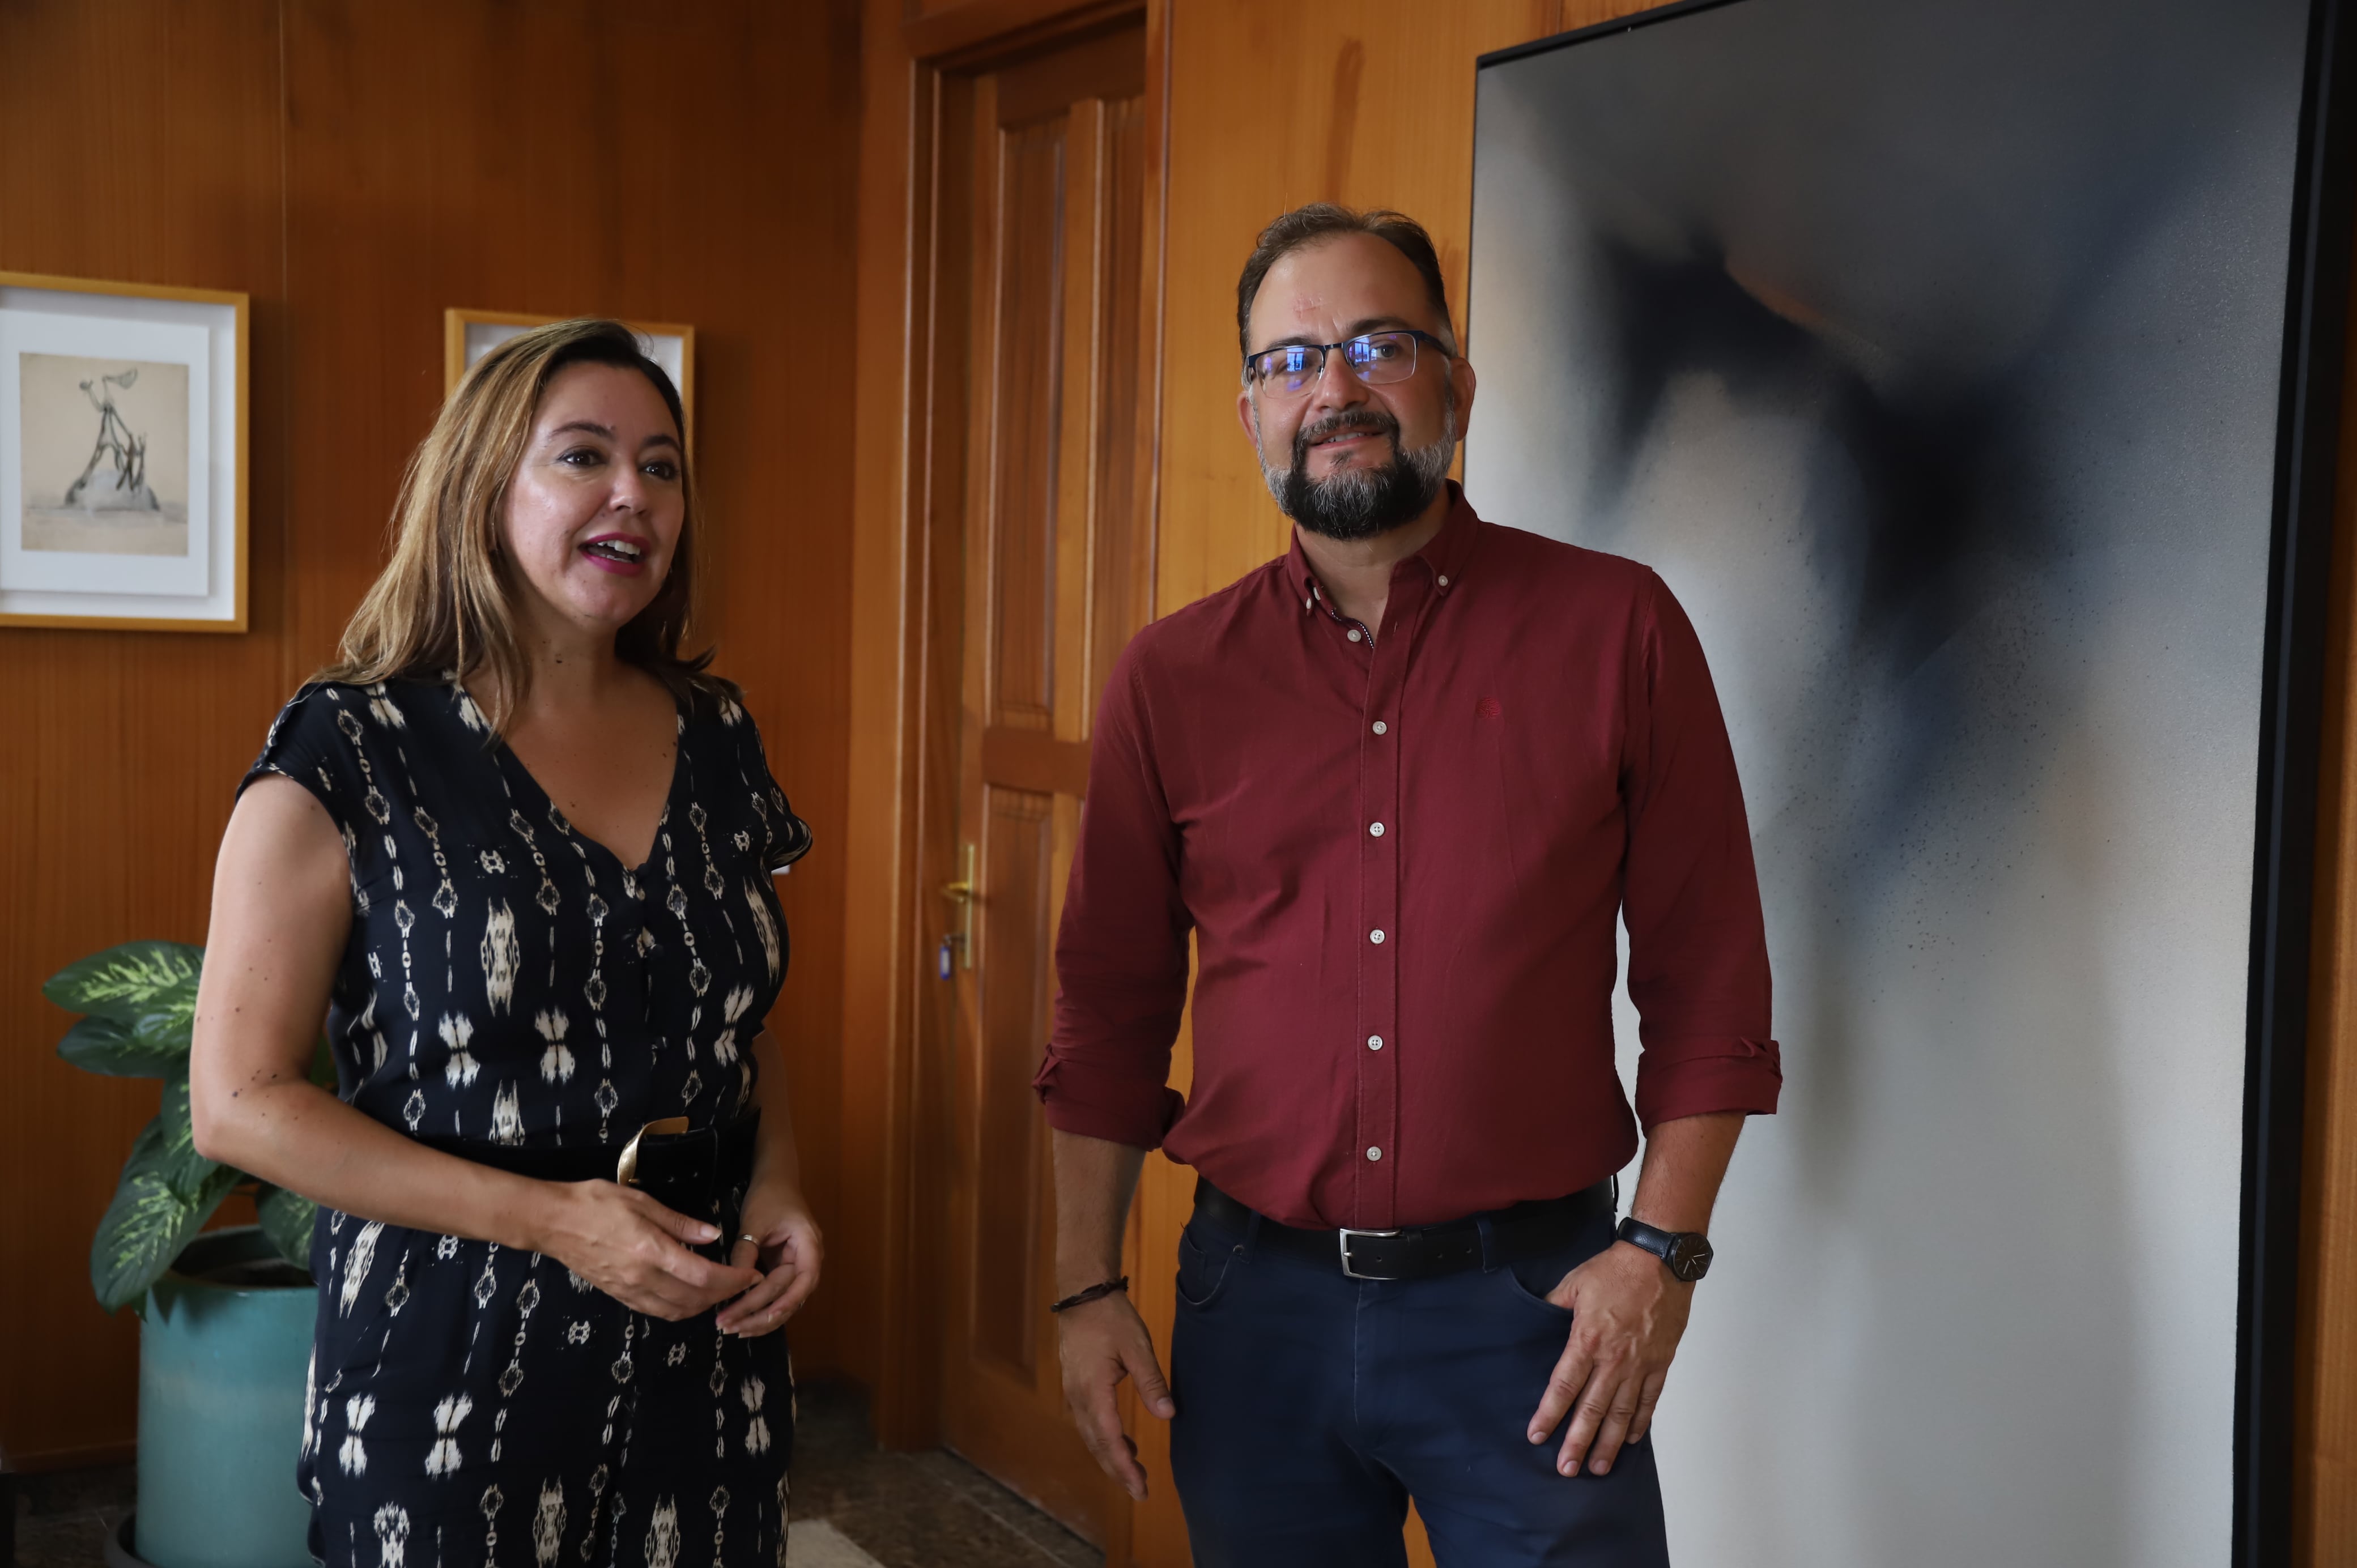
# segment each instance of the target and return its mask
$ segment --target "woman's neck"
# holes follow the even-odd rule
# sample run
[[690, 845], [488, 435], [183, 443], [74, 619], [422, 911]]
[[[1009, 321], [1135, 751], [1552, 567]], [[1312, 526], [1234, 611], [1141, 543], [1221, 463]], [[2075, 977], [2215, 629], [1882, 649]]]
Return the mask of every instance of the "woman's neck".
[[[597, 709], [610, 703], [618, 693], [643, 678], [637, 669], [619, 657], [613, 634], [581, 634], [569, 628], [554, 632], [538, 627], [520, 628], [519, 650], [524, 655], [528, 684], [514, 710], [515, 720], [530, 714], [556, 718]], [[498, 672], [483, 666], [467, 678], [479, 703], [496, 702], [500, 695]]]

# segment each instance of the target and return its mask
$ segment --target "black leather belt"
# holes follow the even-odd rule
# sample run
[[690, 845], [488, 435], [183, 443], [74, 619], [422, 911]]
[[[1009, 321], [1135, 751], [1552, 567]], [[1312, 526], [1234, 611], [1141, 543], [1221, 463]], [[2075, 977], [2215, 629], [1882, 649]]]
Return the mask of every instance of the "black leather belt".
[[1510, 1263], [1555, 1251], [1573, 1243], [1583, 1226], [1613, 1213], [1616, 1200], [1609, 1179], [1560, 1198], [1530, 1201], [1458, 1220], [1391, 1230], [1305, 1229], [1285, 1225], [1263, 1217], [1199, 1176], [1194, 1214], [1222, 1230], [1240, 1234], [1257, 1218], [1259, 1224], [1254, 1245], [1324, 1265], [1337, 1266], [1350, 1278], [1381, 1281], [1404, 1281], [1440, 1276], [1485, 1265], [1482, 1230], [1486, 1221], [1491, 1236], [1491, 1262]]
[[719, 1225], [721, 1240], [700, 1251], [724, 1259], [736, 1240], [734, 1230], [758, 1147], [758, 1109], [722, 1127], [684, 1128], [684, 1117], [646, 1123], [628, 1144], [554, 1146], [500, 1144], [459, 1138], [432, 1137], [419, 1140], [438, 1151], [533, 1179], [564, 1182], [606, 1179], [638, 1187], [676, 1212]]

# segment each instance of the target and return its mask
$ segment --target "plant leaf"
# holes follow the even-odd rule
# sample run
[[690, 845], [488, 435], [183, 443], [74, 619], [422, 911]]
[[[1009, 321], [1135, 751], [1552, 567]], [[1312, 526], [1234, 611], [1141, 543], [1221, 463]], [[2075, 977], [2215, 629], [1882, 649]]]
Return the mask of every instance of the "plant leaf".
[[327, 1035], [323, 1032], [316, 1044], [308, 1075], [313, 1083], [335, 1093], [339, 1089], [339, 1075], [330, 1043]]
[[[191, 1144], [186, 1158], [174, 1155], [165, 1116], [160, 1115], [141, 1133], [125, 1165], [117, 1191], [93, 1238], [91, 1261], [92, 1286], [102, 1305], [111, 1311], [139, 1302], [241, 1178], [234, 1169], [194, 1155]], [[186, 1080], [178, 1086], [185, 1117]], [[172, 1085], [167, 1084], [167, 1109], [171, 1105]]]
[[68, 966], [44, 985], [42, 993], [57, 1005], [72, 1012], [105, 1017], [127, 1026], [138, 1026], [143, 1019], [155, 1018], [152, 1029], [167, 1030], [175, 1025], [184, 1033], [192, 1023], [203, 950], [189, 944], [145, 940], [119, 945]]
[[258, 1220], [284, 1259], [307, 1271], [317, 1205], [298, 1194], [264, 1183], [256, 1199]]
[[167, 1059], [176, 1059], [184, 1064], [192, 1051], [192, 1016], [169, 1008], [159, 1008], [140, 1015], [130, 1025], [130, 1032], [139, 1048]]
[[135, 1077], [165, 1077], [185, 1069], [186, 1050], [156, 1050], [142, 1041], [134, 1032], [113, 1019], [94, 1015], [83, 1017], [72, 1026], [56, 1049], [60, 1058], [87, 1071], [113, 1076]]
[[[194, 1144], [191, 1088], [185, 1064], [166, 1078], [159, 1111], [155, 1124], [162, 1133], [158, 1155], [175, 1186], [184, 1190], [191, 1190], [203, 1180], [216, 1163], [199, 1153]], [[231, 1172], [240, 1180], [245, 1179], [242, 1173]]]

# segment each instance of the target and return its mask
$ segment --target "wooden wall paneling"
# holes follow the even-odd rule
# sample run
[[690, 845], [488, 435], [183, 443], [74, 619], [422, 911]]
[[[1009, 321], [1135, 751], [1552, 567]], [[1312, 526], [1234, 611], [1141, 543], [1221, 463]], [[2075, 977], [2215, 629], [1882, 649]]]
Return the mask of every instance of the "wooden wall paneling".
[[[402, 467], [442, 401], [444, 309], [484, 305], [553, 317], [596, 314], [694, 325], [697, 334], [700, 608], [694, 637], [719, 646], [717, 669], [744, 683], [776, 773], [820, 845], [779, 885], [793, 936], [793, 968], [770, 1023], [784, 1047], [813, 1206], [830, 1232], [841, 1230], [842, 1008], [849, 658], [851, 373], [858, 15], [855, 0], [779, 7], [747, 0], [694, 7], [650, 31], [640, 10], [613, 0], [560, 11], [431, 0], [413, 5], [297, 5], [288, 9], [288, 277], [302, 307], [290, 374], [305, 391], [292, 415], [297, 584], [290, 677], [324, 659], [384, 554], [385, 521]], [[839, 1366], [845, 1294], [823, 1290], [794, 1326], [805, 1370]]]
[[1202, 5], [1174, 10], [1162, 521], [1157, 610], [1164, 614], [1227, 584], [1286, 547], [1286, 524], [1270, 502], [1232, 410], [1239, 357], [1233, 326], [1234, 280], [1259, 229], [1281, 211], [1317, 199], [1404, 209], [1433, 231], [1454, 306], [1461, 308], [1469, 225], [1474, 62], [1480, 53], [1554, 33], [1563, 19], [1557, 0], [1483, 0], [1437, 10], [1405, 0], [1309, 0], [1285, 6]]
[[905, 7], [894, 34], [905, 59], [952, 70], [967, 69], [983, 57], [1004, 60], [1029, 45], [1044, 43], [1141, 10], [1140, 0], [914, 0]]
[[[49, 1054], [67, 1020], [37, 998], [38, 981], [86, 950], [139, 935], [202, 939], [212, 856], [239, 779], [280, 703], [325, 656], [380, 560], [395, 480], [440, 401], [440, 311], [468, 303], [694, 322], [703, 335], [705, 631], [748, 689], [777, 771], [823, 846], [781, 885], [800, 958], [772, 1021], [788, 1048], [814, 1201], [837, 1232], [849, 671], [850, 373], [859, 12], [852, 0], [794, 7], [708, 5], [653, 36], [617, 3], [544, 14], [465, 0], [404, 7], [244, 0], [201, 7], [109, 0], [81, 6], [0, 5], [0, 268], [242, 291], [253, 297], [248, 452], [252, 630], [242, 638], [85, 631], [0, 631], [0, 722], [13, 738], [0, 779], [0, 1189], [16, 1218], [0, 1230], [0, 1337], [46, 1349], [0, 1368], [0, 1441], [18, 1462], [59, 1462], [123, 1451], [131, 1438], [136, 1351], [131, 1319], [104, 1320], [89, 1298], [83, 1259], [130, 1139], [155, 1104], [152, 1087], [73, 1073]], [[845, 1296], [823, 1292], [795, 1330], [805, 1367], [833, 1364]]]
[[963, 627], [963, 397], [969, 337], [960, 247], [941, 248], [937, 234], [963, 234], [970, 222], [966, 182], [941, 179], [942, 128], [968, 123], [963, 83], [920, 66], [903, 38], [901, 0], [870, 0], [865, 12], [856, 395], [851, 847], [866, 869], [846, 897], [845, 1031], [864, 1047], [847, 1055], [844, 1106], [848, 1230], [838, 1246], [838, 1285], [875, 1303], [849, 1360], [872, 1391], [871, 1416], [880, 1442], [898, 1448], [930, 1445], [938, 1434], [945, 1232], [936, 1220], [947, 1179], [952, 1011], [921, 961], [942, 913], [934, 885], [954, 875]]
[[52, 1052], [70, 1018], [42, 1001], [37, 989], [57, 968], [94, 950], [139, 936], [201, 940], [214, 852], [237, 781], [282, 697], [286, 306], [279, 249], [281, 134], [277, 8], [273, 0], [231, 0], [199, 10], [150, 0], [80, 5], [0, 5], [0, 270], [246, 292], [253, 301], [249, 360], [249, 631], [243, 635], [0, 628], [0, 1447], [27, 1468], [112, 1460], [128, 1454], [135, 1410], [135, 1318], [102, 1315], [90, 1293], [87, 1250], [134, 1137], [157, 1103], [152, 1083], [97, 1078], [64, 1066]]
[[2357, 350], [2348, 354], [2341, 416], [2338, 492], [2318, 789], [2319, 813], [2301, 1223], [2302, 1238], [2296, 1369], [2292, 1560], [2297, 1568], [2340, 1568], [2357, 1548]]

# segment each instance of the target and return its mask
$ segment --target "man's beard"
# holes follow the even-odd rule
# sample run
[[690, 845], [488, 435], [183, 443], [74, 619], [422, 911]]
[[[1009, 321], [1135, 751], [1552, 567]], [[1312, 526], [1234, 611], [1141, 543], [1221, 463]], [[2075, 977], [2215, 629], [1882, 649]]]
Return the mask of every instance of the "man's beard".
[[[1339, 413], [1305, 425], [1293, 439], [1290, 467], [1280, 468], [1263, 456], [1264, 478], [1275, 502], [1288, 518], [1309, 532], [1340, 542], [1374, 538], [1409, 523], [1423, 514], [1440, 492], [1455, 453], [1454, 398], [1450, 398], [1441, 437], [1423, 449], [1401, 449], [1397, 419], [1377, 408]], [[1350, 462], [1320, 479], [1313, 480], [1307, 470], [1311, 446], [1343, 431], [1363, 431], [1390, 440], [1395, 456], [1379, 467]]]

